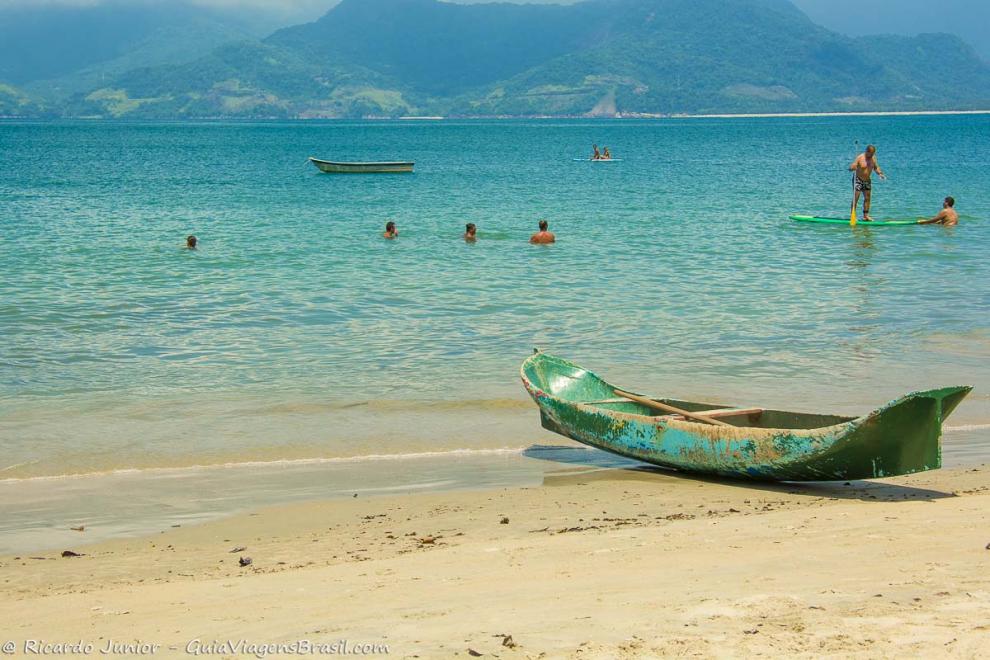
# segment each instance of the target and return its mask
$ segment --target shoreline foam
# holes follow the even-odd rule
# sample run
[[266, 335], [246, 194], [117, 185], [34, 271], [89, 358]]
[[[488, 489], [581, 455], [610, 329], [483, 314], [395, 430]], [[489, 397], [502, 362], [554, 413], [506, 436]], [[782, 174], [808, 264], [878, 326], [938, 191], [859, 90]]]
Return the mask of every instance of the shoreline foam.
[[[312, 500], [329, 500], [392, 493], [437, 492], [534, 485], [558, 472], [623, 467], [648, 471], [658, 468], [553, 436], [555, 442], [517, 447], [466, 449], [341, 457], [325, 457], [173, 467], [116, 470], [108, 472], [0, 480], [0, 551], [54, 547], [77, 540], [71, 528], [85, 526], [88, 540], [131, 537], [176, 525], [226, 518], [255, 507], [267, 507]], [[943, 471], [980, 464], [990, 453], [990, 435], [984, 429], [990, 425], [969, 425], [947, 429], [943, 449]]]
[[255, 469], [295, 467], [347, 463], [364, 463], [380, 461], [392, 461], [453, 458], [468, 456], [492, 456], [524, 453], [528, 447], [502, 447], [500, 448], [479, 448], [475, 449], [459, 448], [444, 450], [388, 454], [371, 454], [352, 456], [341, 456], [260, 460], [251, 460], [239, 462], [203, 463], [184, 465], [120, 468], [100, 471], [5, 478], [0, 479], [0, 486], [29, 482], [95, 478], [126, 475], [159, 475], [217, 470]]
[[[56, 474], [43, 474], [4, 478], [3, 473], [31, 465], [37, 462], [25, 462], [0, 468], [0, 486], [38, 481], [97, 478], [120, 475], [151, 475], [216, 470], [257, 469], [276, 469], [286, 467], [346, 463], [372, 463], [378, 461], [393, 461], [456, 457], [461, 456], [492, 456], [523, 453], [534, 445], [530, 444], [503, 446], [455, 447], [447, 449], [329, 456], [320, 455], [284, 458], [233, 460], [213, 462], [179, 462], [168, 465], [148, 465]], [[943, 436], [990, 430], [990, 423], [977, 423], [944, 425]], [[545, 439], [565, 447], [584, 447], [559, 436], [546, 433]], [[990, 443], [986, 453], [977, 458], [990, 458]], [[950, 453], [958, 449], [950, 444]], [[195, 455], [190, 459], [195, 460], [202, 457]]]
[[[332, 500], [400, 493], [474, 490], [537, 484], [552, 472], [630, 465], [634, 462], [581, 446], [538, 445], [520, 449], [442, 452], [364, 460], [297, 461], [196, 469], [156, 469], [96, 475], [0, 482], [0, 553], [53, 548], [66, 543], [138, 536], [178, 525], [223, 519], [247, 510], [315, 500]], [[80, 526], [87, 531], [83, 538], [72, 530]]]

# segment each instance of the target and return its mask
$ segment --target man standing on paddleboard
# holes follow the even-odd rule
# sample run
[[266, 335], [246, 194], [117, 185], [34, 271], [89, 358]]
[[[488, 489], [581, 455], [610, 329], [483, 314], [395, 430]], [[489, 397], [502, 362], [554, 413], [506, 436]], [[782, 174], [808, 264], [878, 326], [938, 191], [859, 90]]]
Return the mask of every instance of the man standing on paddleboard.
[[872, 182], [871, 175], [874, 170], [881, 179], [887, 178], [879, 166], [876, 156], [876, 146], [868, 145], [864, 153], [860, 154], [849, 166], [849, 170], [853, 172], [854, 197], [851, 209], [854, 211], [858, 203], [861, 192], [864, 198], [863, 207], [863, 221], [872, 221], [870, 214]]

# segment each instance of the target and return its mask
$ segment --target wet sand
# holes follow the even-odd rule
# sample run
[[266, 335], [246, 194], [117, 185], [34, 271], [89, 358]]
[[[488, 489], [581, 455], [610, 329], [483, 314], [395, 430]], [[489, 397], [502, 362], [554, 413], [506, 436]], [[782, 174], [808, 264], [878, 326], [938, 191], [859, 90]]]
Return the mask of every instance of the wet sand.
[[86, 530], [69, 549], [85, 556], [61, 557], [59, 551], [0, 558], [0, 615], [7, 639], [92, 643], [98, 649], [109, 640], [161, 644], [160, 655], [180, 654], [192, 640], [262, 644], [295, 641], [387, 644], [392, 657], [570, 657], [638, 657], [658, 654], [719, 656], [792, 655], [975, 657], [990, 645], [990, 468], [984, 465], [874, 482], [774, 486], [692, 479], [652, 470], [614, 469], [557, 473], [535, 487], [380, 496], [283, 505], [196, 526], [170, 527], [150, 536], [86, 545]]

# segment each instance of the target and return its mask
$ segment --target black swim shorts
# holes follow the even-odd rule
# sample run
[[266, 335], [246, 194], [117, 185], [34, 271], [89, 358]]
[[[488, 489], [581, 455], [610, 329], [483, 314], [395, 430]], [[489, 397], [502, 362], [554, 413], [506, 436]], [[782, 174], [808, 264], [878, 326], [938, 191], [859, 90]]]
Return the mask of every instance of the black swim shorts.
[[872, 185], [872, 180], [863, 180], [854, 174], [853, 176], [854, 186], [854, 190], [857, 192], [866, 192], [871, 191]]

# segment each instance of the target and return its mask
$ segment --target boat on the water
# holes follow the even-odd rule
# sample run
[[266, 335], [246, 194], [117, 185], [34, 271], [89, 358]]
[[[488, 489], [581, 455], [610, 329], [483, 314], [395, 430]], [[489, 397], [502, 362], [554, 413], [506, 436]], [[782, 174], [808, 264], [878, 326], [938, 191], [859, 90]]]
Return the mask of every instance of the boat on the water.
[[309, 156], [309, 161], [313, 163], [317, 168], [326, 173], [413, 173], [414, 162], [410, 161], [366, 162], [339, 162], [322, 160]]
[[542, 427], [588, 445], [648, 463], [687, 472], [766, 481], [825, 481], [889, 477], [941, 468], [941, 424], [973, 388], [969, 386], [948, 387], [909, 394], [860, 417], [751, 408], [665, 398], [650, 398], [617, 388], [595, 374], [561, 358], [537, 352], [521, 365], [522, 382], [540, 409]]

